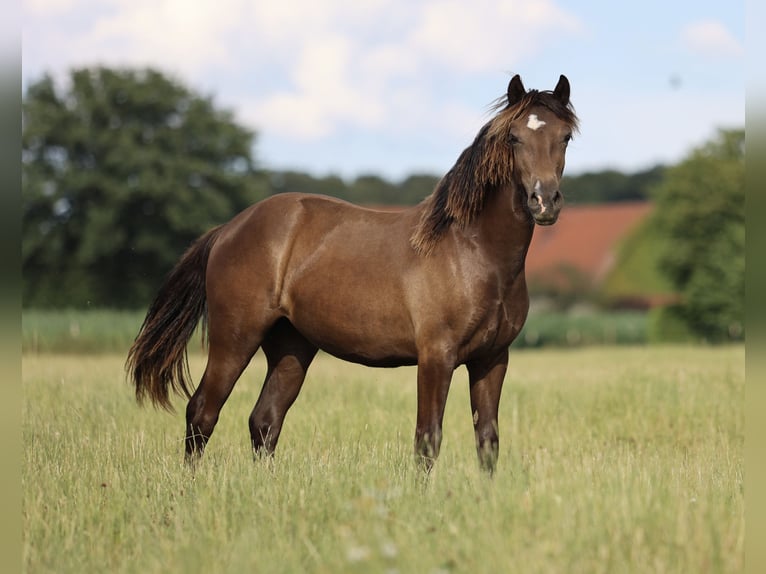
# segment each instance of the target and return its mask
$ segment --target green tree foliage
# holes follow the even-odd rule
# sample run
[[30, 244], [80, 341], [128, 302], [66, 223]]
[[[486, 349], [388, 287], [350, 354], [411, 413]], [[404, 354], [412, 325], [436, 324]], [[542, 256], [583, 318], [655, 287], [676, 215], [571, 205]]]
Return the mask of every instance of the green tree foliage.
[[569, 204], [586, 204], [610, 202], [645, 200], [649, 198], [651, 188], [661, 182], [666, 168], [662, 166], [655, 166], [650, 169], [629, 174], [613, 170], [607, 170], [596, 172], [589, 172], [572, 176], [565, 175], [561, 184], [562, 190]]
[[404, 179], [398, 186], [398, 196], [404, 204], [416, 204], [420, 202], [433, 191], [439, 181], [440, 177], [426, 174], [413, 174]]
[[656, 190], [656, 208], [653, 214], [653, 226], [663, 237], [659, 266], [682, 297], [681, 305], [668, 309], [687, 325], [695, 335], [711, 342], [742, 338], [743, 334], [745, 248], [745, 134], [744, 130], [721, 130], [715, 138], [690, 154], [685, 161], [669, 169], [663, 182]]
[[165, 274], [189, 244], [204, 231], [229, 219], [232, 215], [264, 195], [255, 177], [252, 153], [254, 134], [235, 124], [230, 113], [216, 109], [211, 98], [200, 96], [157, 71], [96, 68], [72, 71], [63, 89], [47, 76], [28, 86], [23, 101], [22, 166], [22, 240], [24, 305], [29, 306], [145, 306]]
[[332, 175], [324, 177], [314, 177], [308, 174], [296, 171], [277, 171], [273, 172], [269, 172], [266, 177], [269, 195], [288, 192], [307, 193], [311, 193], [325, 195], [346, 199], [347, 191], [346, 192], [347, 185], [338, 175]]
[[400, 182], [394, 183], [373, 174], [362, 175], [348, 183], [336, 175], [317, 177], [296, 171], [270, 172], [267, 178], [270, 194], [289, 192], [313, 193], [331, 196], [355, 203], [366, 205], [392, 205], [401, 206], [417, 204], [432, 192], [440, 178], [435, 176], [423, 174], [412, 175]]
[[[430, 174], [413, 174], [398, 182], [393, 182], [373, 174], [364, 174], [348, 182], [336, 175], [316, 176], [296, 171], [276, 171], [268, 174], [269, 193], [298, 192], [328, 195], [356, 203], [370, 205], [396, 205], [401, 206], [417, 204], [432, 192], [441, 176]], [[625, 201], [639, 201], [649, 199], [650, 189], [662, 180], [665, 166], [657, 166], [650, 169], [628, 174], [610, 170], [565, 176], [561, 186], [568, 204], [575, 205]]]
[[642, 307], [652, 300], [657, 302], [669, 301], [675, 298], [675, 287], [659, 268], [659, 255], [663, 248], [663, 239], [651, 217], [647, 217], [621, 241], [617, 248], [615, 265], [609, 272], [601, 289], [602, 302], [612, 306], [635, 306]]

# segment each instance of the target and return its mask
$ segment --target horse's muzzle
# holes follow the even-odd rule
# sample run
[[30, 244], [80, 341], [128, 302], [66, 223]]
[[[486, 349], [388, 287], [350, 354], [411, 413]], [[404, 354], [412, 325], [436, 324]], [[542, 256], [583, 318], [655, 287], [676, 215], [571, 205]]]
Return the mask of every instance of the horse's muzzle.
[[552, 192], [544, 192], [534, 191], [529, 196], [528, 202], [528, 207], [535, 222], [539, 225], [550, 225], [556, 222], [561, 208], [563, 204], [563, 197], [558, 189]]

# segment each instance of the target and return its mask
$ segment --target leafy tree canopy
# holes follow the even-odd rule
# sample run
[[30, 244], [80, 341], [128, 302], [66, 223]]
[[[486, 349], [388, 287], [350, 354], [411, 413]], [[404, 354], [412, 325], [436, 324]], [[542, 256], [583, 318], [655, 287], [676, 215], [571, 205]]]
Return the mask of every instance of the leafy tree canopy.
[[637, 201], [649, 199], [650, 189], [661, 181], [665, 170], [664, 166], [659, 165], [649, 169], [629, 174], [614, 170], [604, 170], [596, 172], [588, 172], [573, 176], [565, 175], [561, 184], [561, 188], [569, 204], [584, 204], [625, 201]]
[[656, 204], [652, 222], [654, 230], [663, 238], [659, 264], [682, 298], [682, 303], [675, 311], [694, 334], [709, 341], [718, 341], [741, 338], [743, 334], [745, 249], [745, 130], [722, 130], [711, 141], [693, 151], [685, 161], [669, 169], [664, 180], [655, 190]]
[[163, 276], [193, 239], [265, 195], [254, 174], [252, 153], [254, 133], [235, 124], [230, 113], [216, 108], [211, 98], [201, 96], [154, 70], [120, 70], [99, 68], [73, 70], [62, 89], [47, 75], [27, 88], [23, 101], [22, 162], [22, 241], [24, 305], [43, 306], [143, 306], [149, 301]]

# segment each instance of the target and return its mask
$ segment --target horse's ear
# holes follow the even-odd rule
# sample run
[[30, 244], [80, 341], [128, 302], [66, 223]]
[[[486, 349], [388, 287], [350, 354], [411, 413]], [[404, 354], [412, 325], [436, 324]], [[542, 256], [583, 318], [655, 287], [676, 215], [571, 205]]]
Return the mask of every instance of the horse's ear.
[[560, 75], [559, 80], [554, 90], [553, 95], [566, 106], [569, 103], [570, 95], [570, 85], [568, 80], [566, 76]]
[[508, 106], [513, 106], [521, 100], [526, 93], [526, 91], [520, 77], [517, 73], [513, 77], [509, 83], [507, 93]]

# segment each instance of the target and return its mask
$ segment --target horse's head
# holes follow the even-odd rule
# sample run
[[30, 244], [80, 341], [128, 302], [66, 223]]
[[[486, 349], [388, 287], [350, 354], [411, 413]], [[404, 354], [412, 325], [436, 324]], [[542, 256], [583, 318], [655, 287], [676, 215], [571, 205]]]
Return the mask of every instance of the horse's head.
[[539, 225], [550, 225], [556, 221], [563, 202], [559, 186], [564, 167], [567, 144], [578, 127], [578, 121], [569, 100], [570, 88], [567, 78], [562, 75], [554, 91], [526, 90], [517, 74], [511, 80], [506, 94], [498, 100], [493, 108], [497, 113], [479, 132], [472, 144], [462, 152], [454, 166], [439, 182], [427, 202], [419, 224], [411, 239], [413, 245], [419, 252], [428, 253], [453, 222], [462, 228], [476, 219], [483, 209], [489, 195], [499, 190], [513, 190], [511, 204], [514, 212], [525, 217], [530, 217]]
[[556, 221], [563, 203], [563, 198], [559, 186], [564, 167], [567, 146], [577, 128], [577, 120], [570, 104], [570, 84], [563, 74], [552, 92], [526, 91], [519, 76], [515, 75], [510, 81], [507, 93], [507, 106], [497, 117], [504, 119], [501, 123], [511, 149], [514, 183], [524, 191], [528, 209], [535, 222], [541, 225], [550, 225]]

